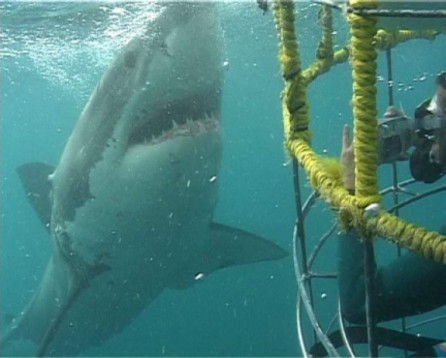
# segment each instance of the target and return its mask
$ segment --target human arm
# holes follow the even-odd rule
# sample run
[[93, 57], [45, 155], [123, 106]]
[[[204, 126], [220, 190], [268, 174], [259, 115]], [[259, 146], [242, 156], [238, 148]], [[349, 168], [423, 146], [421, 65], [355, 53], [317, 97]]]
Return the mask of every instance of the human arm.
[[[376, 300], [375, 315], [378, 322], [415, 314], [433, 309], [446, 304], [446, 265], [439, 264], [407, 252], [384, 267], [375, 268], [375, 280]], [[338, 245], [339, 254], [338, 263], [339, 291], [343, 314], [351, 323], [365, 323], [365, 294], [363, 248], [357, 231], [353, 228], [339, 236]], [[355, 171], [353, 147], [350, 141], [348, 126], [345, 126], [343, 132], [341, 163], [343, 167], [343, 177], [345, 188], [353, 193], [355, 180], [354, 171]]]
[[[390, 320], [425, 312], [439, 307], [446, 304], [446, 266], [421, 257], [411, 252], [407, 252], [386, 265], [375, 269], [376, 306], [374, 311], [377, 322]], [[365, 323], [365, 294], [363, 248], [358, 233], [352, 229], [345, 233], [341, 233], [338, 242], [339, 255], [338, 266], [339, 290], [342, 310], [346, 319], [352, 323]], [[441, 233], [446, 234], [446, 229]]]

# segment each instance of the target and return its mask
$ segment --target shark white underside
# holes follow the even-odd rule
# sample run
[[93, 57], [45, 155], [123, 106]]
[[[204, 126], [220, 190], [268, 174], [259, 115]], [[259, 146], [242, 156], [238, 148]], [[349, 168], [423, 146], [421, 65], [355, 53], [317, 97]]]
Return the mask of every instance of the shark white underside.
[[11, 354], [20, 354], [20, 347], [26, 347], [26, 354], [61, 356], [77, 355], [89, 347], [97, 345], [121, 331], [166, 288], [184, 289], [193, 284], [197, 278], [224, 267], [282, 258], [287, 254], [273, 243], [246, 232], [211, 222], [217, 201], [218, 177], [222, 146], [220, 118], [220, 106], [224, 58], [222, 32], [214, 6], [209, 3], [194, 4], [178, 2], [169, 5], [151, 26], [154, 33], [131, 41], [107, 70], [91, 97], [70, 137], [55, 171], [47, 165], [34, 163], [22, 166], [18, 173], [43, 223], [48, 224], [53, 242], [53, 253], [37, 293], [29, 305], [13, 322], [2, 342], [2, 349]]

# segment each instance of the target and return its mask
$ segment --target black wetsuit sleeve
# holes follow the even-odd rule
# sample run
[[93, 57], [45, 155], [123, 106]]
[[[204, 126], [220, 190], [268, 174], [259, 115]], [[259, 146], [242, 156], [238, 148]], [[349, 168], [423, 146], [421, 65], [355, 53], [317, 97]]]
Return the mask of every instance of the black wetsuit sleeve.
[[[413, 253], [409, 252], [404, 254], [387, 265], [375, 269], [375, 277], [376, 299], [375, 316], [378, 322], [399, 318], [425, 312], [439, 307], [446, 304], [446, 266], [423, 258]], [[353, 229], [339, 236], [339, 259], [338, 263], [339, 289], [342, 311], [345, 318], [352, 323], [365, 323], [365, 297], [363, 251], [363, 246], [359, 239], [356, 231]]]

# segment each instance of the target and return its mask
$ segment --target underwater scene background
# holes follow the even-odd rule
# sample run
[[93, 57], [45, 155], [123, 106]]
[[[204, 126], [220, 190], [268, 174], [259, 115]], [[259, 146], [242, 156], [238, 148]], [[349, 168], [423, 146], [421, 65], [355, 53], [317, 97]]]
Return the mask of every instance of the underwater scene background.
[[[35, 161], [56, 164], [69, 135], [100, 76], [121, 47], [138, 32], [157, 10], [157, 4], [125, 3], [36, 3], [1, 2], [1, 154], [2, 174], [1, 291], [2, 333], [6, 327], [7, 316], [18, 314], [31, 298], [41, 278], [51, 251], [49, 236], [30, 206], [15, 170], [21, 164]], [[225, 35], [227, 56], [222, 114], [224, 133], [224, 153], [219, 178], [219, 202], [214, 220], [253, 232], [274, 241], [291, 253], [295, 208], [290, 160], [284, 151], [280, 96], [283, 84], [277, 59], [277, 37], [271, 13], [263, 14], [254, 1], [218, 3]], [[296, 333], [296, 316], [295, 311], [297, 287], [291, 255], [288, 259], [226, 269], [215, 273], [185, 291], [167, 290], [122, 333], [103, 345], [88, 351], [88, 355], [223, 356], [300, 356]], [[346, 62], [335, 67], [312, 84], [309, 94], [314, 148], [336, 157], [340, 150], [342, 125], [352, 121], [351, 99], [351, 69]], [[440, 35], [435, 41], [415, 40], [399, 45], [393, 52], [393, 64], [395, 100], [410, 115], [420, 102], [432, 95], [434, 75], [446, 68], [445, 54], [446, 38]], [[297, 6], [300, 49], [304, 65], [312, 61], [321, 34], [317, 22], [319, 6], [300, 2]], [[445, 196], [440, 194], [401, 211], [403, 217], [433, 230], [446, 222]], [[336, 220], [333, 214], [322, 201], [313, 210], [306, 224], [308, 240], [315, 241]], [[315, 286], [315, 303], [323, 320], [328, 321], [334, 313], [337, 292], [334, 281]], [[379, 59], [379, 113], [383, 113], [387, 104], [387, 91], [385, 57], [381, 52]], [[317, 264], [320, 269], [332, 269], [337, 261], [335, 235]], [[348, 31], [343, 16], [336, 14], [336, 43], [341, 47], [349, 40]], [[396, 252], [380, 241], [376, 252], [380, 262], [387, 262]], [[380, 177], [382, 186], [390, 185], [390, 166], [381, 166]], [[436, 336], [445, 329], [440, 323], [418, 331]], [[409, 178], [408, 164], [399, 163], [401, 178]], [[446, 313], [443, 308], [425, 315], [427, 317]], [[307, 195], [311, 189], [306, 185], [303, 190]]]

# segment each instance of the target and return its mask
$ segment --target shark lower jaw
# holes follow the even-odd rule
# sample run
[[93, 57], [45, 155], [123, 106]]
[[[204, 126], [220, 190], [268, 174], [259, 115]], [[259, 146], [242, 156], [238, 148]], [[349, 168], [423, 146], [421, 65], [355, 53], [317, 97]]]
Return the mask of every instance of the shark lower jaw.
[[153, 146], [180, 138], [189, 137], [196, 137], [214, 133], [219, 131], [220, 124], [217, 115], [213, 113], [206, 113], [196, 118], [179, 118], [171, 120], [169, 119], [163, 121], [162, 124], [152, 125], [148, 122], [135, 125], [130, 134], [128, 144], [128, 148], [136, 145]]

